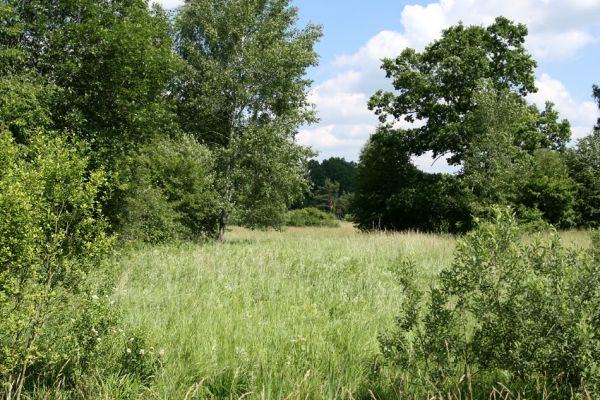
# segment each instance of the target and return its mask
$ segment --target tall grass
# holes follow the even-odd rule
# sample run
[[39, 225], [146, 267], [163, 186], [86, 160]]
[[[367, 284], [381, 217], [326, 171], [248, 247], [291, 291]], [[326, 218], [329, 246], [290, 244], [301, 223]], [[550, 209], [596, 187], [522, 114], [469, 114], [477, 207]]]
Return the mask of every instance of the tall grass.
[[152, 390], [156, 398], [238, 398], [245, 395], [249, 398], [345, 398], [367, 387], [373, 360], [378, 351], [377, 335], [393, 323], [401, 295], [393, 272], [400, 259], [409, 256], [415, 259], [423, 272], [424, 281], [450, 262], [454, 244], [453, 238], [418, 234], [391, 234], [363, 235], [347, 224], [341, 228], [291, 228], [284, 232], [255, 232], [239, 229], [230, 232], [225, 243], [140, 248], [123, 256], [120, 261], [123, 272], [116, 294], [126, 312], [127, 323], [149, 331], [149, 341], [164, 351], [165, 365]]
[[[379, 352], [378, 335], [392, 327], [402, 296], [396, 273], [400, 260], [408, 257], [417, 263], [420, 285], [428, 286], [440, 270], [451, 263], [455, 241], [453, 237], [414, 233], [398, 234], [361, 234], [345, 223], [341, 228], [290, 228], [283, 232], [257, 232], [236, 228], [228, 233], [226, 243], [186, 244], [157, 247], [142, 247], [125, 253], [118, 259], [122, 274], [117, 286], [116, 297], [126, 311], [126, 321], [132, 327], [146, 330], [157, 351], [164, 352], [164, 368], [145, 397], [170, 399], [201, 398], [258, 398], [263, 399], [368, 398], [376, 358]], [[584, 234], [575, 232], [565, 235], [575, 245], [582, 243]]]

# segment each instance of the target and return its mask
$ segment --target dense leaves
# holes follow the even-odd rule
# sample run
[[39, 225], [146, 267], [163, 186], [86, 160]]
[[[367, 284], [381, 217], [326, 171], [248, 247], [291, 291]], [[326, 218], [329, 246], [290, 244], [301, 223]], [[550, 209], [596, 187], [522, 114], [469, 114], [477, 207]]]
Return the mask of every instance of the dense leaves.
[[427, 174], [417, 169], [411, 162], [409, 153], [401, 136], [393, 132], [383, 130], [373, 135], [363, 150], [357, 172], [356, 191], [351, 210], [354, 220], [361, 229], [377, 229], [400, 230], [412, 229], [428, 231], [459, 231], [468, 229], [470, 222], [470, 212], [458, 180], [455, 176], [440, 174]]
[[380, 117], [381, 122], [390, 124], [401, 119], [410, 122], [422, 121], [422, 126], [398, 132], [406, 138], [412, 153], [420, 155], [431, 149], [434, 157], [450, 153], [450, 162], [456, 164], [460, 162], [473, 139], [474, 133], [464, 127], [464, 119], [476, 105], [474, 97], [482, 80], [487, 80], [494, 89], [509, 90], [523, 96], [534, 91], [534, 69], [536, 64], [523, 46], [528, 29], [523, 25], [514, 23], [500, 16], [489, 27], [456, 25], [444, 31], [441, 39], [435, 41], [420, 53], [407, 47], [396, 59], [385, 59], [382, 66], [397, 92], [378, 91], [371, 99], [368, 106]]
[[384, 355], [397, 371], [396, 391], [406, 397], [422, 397], [428, 393], [453, 393], [452, 397], [474, 399], [500, 396], [504, 398], [571, 398], [575, 395], [594, 399], [600, 389], [599, 361], [600, 341], [595, 333], [600, 329], [598, 315], [600, 273], [592, 253], [569, 250], [562, 246], [556, 233], [549, 238], [536, 237], [530, 240], [524, 240], [514, 217], [506, 210], [499, 210], [493, 223], [484, 223], [460, 241], [451, 267], [440, 274], [440, 283], [432, 288], [428, 294], [420, 291], [414, 284], [414, 265], [409, 262], [400, 266], [406, 296], [396, 330], [382, 337], [381, 342]]
[[106, 293], [102, 280], [104, 261], [113, 239], [106, 234], [107, 221], [100, 216], [99, 191], [106, 181], [104, 172], [87, 170], [88, 160], [82, 153], [82, 145], [72, 137], [39, 131], [34, 139], [26, 146], [16, 144], [7, 129], [0, 132], [0, 392], [3, 398], [16, 399], [35, 385], [63, 386], [65, 390], [70, 390], [79, 377], [92, 373], [94, 368], [105, 368], [105, 374], [136, 374], [133, 370], [121, 369], [117, 359], [126, 348], [120, 334], [115, 334], [119, 321], [117, 312], [102, 295]]
[[[355, 197], [351, 211], [361, 229], [419, 229], [434, 231], [444, 230], [455, 231], [469, 229], [472, 215], [486, 218], [495, 204], [513, 206], [521, 220], [537, 228], [549, 224], [564, 228], [595, 224], [596, 170], [578, 150], [574, 153], [566, 147], [572, 137], [568, 120], [561, 119], [553, 104], [548, 101], [543, 109], [527, 104], [525, 95], [534, 91], [533, 74], [534, 62], [522, 46], [528, 29], [498, 17], [495, 23], [486, 28], [459, 24], [448, 29], [421, 53], [406, 48], [395, 60], [385, 59], [382, 66], [396, 89], [396, 93], [379, 91], [371, 99], [369, 105], [380, 118], [382, 125], [363, 150], [358, 168]], [[422, 155], [427, 152], [435, 157], [447, 156], [449, 163], [461, 167], [455, 175], [425, 174], [412, 165], [412, 157]], [[402, 120], [412, 123], [412, 127], [401, 129], [396, 124]], [[584, 139], [581, 144], [585, 146], [593, 139]]]
[[297, 129], [301, 124], [314, 121], [315, 117], [306, 97], [310, 81], [304, 76], [308, 67], [316, 65], [317, 57], [312, 47], [321, 34], [319, 26], [309, 25], [303, 29], [296, 28], [297, 8], [290, 6], [290, 0], [191, 0], [184, 5], [177, 19], [177, 51], [186, 62], [186, 66], [173, 93], [181, 128], [215, 151], [218, 166], [216, 179], [217, 189], [222, 201], [219, 235], [222, 238], [231, 213], [240, 224], [257, 227], [283, 224], [286, 208], [301, 196], [307, 184], [304, 171], [308, 157], [311, 153], [295, 144], [293, 140]]

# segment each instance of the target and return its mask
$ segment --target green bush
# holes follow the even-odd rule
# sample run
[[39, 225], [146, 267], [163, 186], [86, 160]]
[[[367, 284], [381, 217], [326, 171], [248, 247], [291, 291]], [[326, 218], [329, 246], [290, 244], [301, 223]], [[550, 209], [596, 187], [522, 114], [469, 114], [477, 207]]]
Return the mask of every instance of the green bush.
[[127, 160], [123, 169], [123, 179], [127, 181], [117, 195], [114, 207], [116, 216], [116, 229], [124, 239], [156, 243], [182, 239], [196, 239], [203, 236], [214, 236], [217, 230], [218, 216], [217, 198], [214, 186], [213, 159], [209, 150], [191, 138], [185, 136], [177, 139], [158, 139], [142, 147], [134, 156]]
[[292, 210], [288, 212], [286, 226], [305, 227], [338, 227], [339, 223], [333, 214], [327, 213], [316, 208], [303, 208], [305, 209]]
[[414, 284], [414, 265], [409, 262], [402, 265], [399, 272], [406, 296], [396, 330], [381, 338], [382, 350], [386, 359], [396, 372], [395, 390], [410, 398], [451, 393], [453, 397], [472, 399], [493, 397], [504, 398], [595, 398], [600, 392], [600, 269], [591, 252], [568, 250], [562, 246], [557, 234], [524, 241], [513, 214], [502, 210], [493, 223], [484, 223], [459, 242], [454, 263], [449, 269], [441, 273], [439, 282], [426, 297]]
[[107, 295], [111, 286], [102, 279], [106, 256], [114, 240], [105, 233], [108, 226], [100, 211], [98, 195], [106, 180], [102, 171], [89, 171], [87, 159], [82, 154], [82, 147], [72, 138], [38, 131], [27, 145], [17, 145], [8, 130], [0, 130], [0, 393], [3, 398], [18, 399], [25, 393], [41, 387], [60, 387], [69, 391], [84, 376], [95, 371], [110, 374], [148, 377], [154, 370], [136, 361], [137, 370], [117, 362], [125, 348], [124, 332], [118, 328], [119, 314]]

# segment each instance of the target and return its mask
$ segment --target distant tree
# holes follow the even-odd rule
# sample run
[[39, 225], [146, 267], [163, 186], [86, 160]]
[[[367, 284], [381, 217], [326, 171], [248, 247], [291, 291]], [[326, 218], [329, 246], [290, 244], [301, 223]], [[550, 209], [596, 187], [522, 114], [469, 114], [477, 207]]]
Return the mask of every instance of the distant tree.
[[527, 29], [524, 25], [514, 23], [503, 17], [498, 17], [493, 24], [486, 28], [479, 26], [465, 26], [461, 23], [445, 30], [440, 39], [433, 42], [420, 53], [407, 47], [396, 59], [385, 59], [382, 66], [397, 92], [378, 91], [369, 101], [369, 108], [379, 115], [380, 121], [391, 129], [395, 121], [402, 120], [409, 122], [423, 121], [423, 126], [398, 131], [405, 139], [409, 152], [419, 155], [432, 150], [434, 157], [448, 154], [450, 164], [459, 164], [473, 140], [474, 133], [464, 125], [465, 117], [477, 106], [474, 97], [483, 79], [493, 88], [510, 90], [523, 96], [534, 91], [534, 70], [536, 63], [526, 51], [524, 45]]
[[325, 178], [324, 184], [316, 189], [315, 195], [315, 199], [318, 207], [327, 211], [331, 213], [336, 213], [337, 208], [340, 194], [340, 185], [338, 182], [330, 180], [329, 178]]
[[[328, 210], [335, 213], [339, 217], [343, 217], [346, 213], [349, 207], [349, 201], [355, 189], [355, 183], [357, 164], [353, 161], [346, 161], [344, 158], [334, 157], [320, 161], [314, 160], [308, 161], [308, 169], [311, 186], [310, 190], [305, 193], [304, 199], [300, 202], [295, 204], [292, 208], [305, 207], [317, 207]], [[335, 210], [328, 208], [322, 198], [323, 191], [327, 191], [327, 180], [335, 183], [339, 186], [337, 192], [337, 197]], [[340, 201], [343, 197], [344, 201]]]
[[296, 28], [297, 10], [288, 0], [189, 0], [183, 6], [177, 20], [177, 50], [187, 64], [174, 93], [180, 124], [184, 130], [212, 149], [217, 157], [216, 181], [221, 200], [219, 238], [223, 237], [231, 214], [239, 224], [254, 227], [280, 225], [284, 223], [288, 205], [301, 196], [308, 185], [305, 174], [306, 162], [311, 152], [293, 142], [298, 126], [315, 120], [315, 114], [307, 100], [307, 91], [311, 81], [305, 78], [306, 68], [317, 64], [317, 56], [312, 47], [321, 35], [320, 27], [309, 25], [303, 29]]
[[311, 180], [315, 188], [324, 186], [326, 178], [339, 183], [341, 193], [348, 193], [354, 191], [354, 183], [357, 163], [353, 161], [347, 161], [343, 158], [335, 157], [331, 157], [320, 162], [313, 160], [309, 161], [308, 167]]
[[358, 167], [355, 194], [350, 211], [357, 226], [366, 230], [377, 229], [400, 230], [412, 229], [435, 232], [450, 231], [460, 231], [470, 228], [470, 215], [466, 194], [462, 189], [457, 177], [447, 174], [427, 174], [417, 169], [413, 164], [403, 136], [386, 130], [381, 130], [374, 134], [362, 150]]
[[580, 216], [579, 225], [593, 227], [600, 227], [600, 130], [595, 130], [593, 133], [579, 140], [567, 159], [570, 175], [577, 183], [577, 191], [576, 208]]

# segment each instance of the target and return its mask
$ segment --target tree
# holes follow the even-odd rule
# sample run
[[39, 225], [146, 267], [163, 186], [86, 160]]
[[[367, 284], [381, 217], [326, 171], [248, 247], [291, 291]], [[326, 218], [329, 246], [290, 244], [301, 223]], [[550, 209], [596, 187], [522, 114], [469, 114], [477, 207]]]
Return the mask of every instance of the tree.
[[315, 188], [322, 187], [327, 179], [338, 182], [340, 186], [340, 192], [345, 193], [349, 193], [354, 191], [354, 183], [357, 163], [353, 161], [347, 161], [343, 158], [335, 157], [331, 157], [331, 158], [323, 160], [321, 162], [314, 160], [309, 161], [308, 166], [310, 178], [312, 183]]
[[567, 158], [570, 175], [577, 185], [576, 208], [580, 216], [579, 225], [591, 227], [600, 227], [600, 130], [595, 130], [593, 133], [579, 140], [576, 146], [571, 152]]
[[[101, 216], [97, 195], [105, 180], [104, 172], [87, 170], [88, 159], [82, 154], [83, 146], [72, 138], [40, 131], [27, 146], [17, 145], [8, 130], [0, 129], [0, 391], [5, 399], [20, 398], [26, 381], [37, 381], [58, 371], [61, 382], [58, 386], [65, 383], [70, 369], [67, 364], [78, 362], [76, 353], [63, 353], [66, 349], [80, 351], [85, 349], [73, 348], [82, 344], [65, 329], [70, 319], [92, 311], [93, 305], [84, 301], [92, 287], [86, 276], [98, 270], [111, 245], [112, 239], [106, 235], [106, 220]], [[36, 363], [42, 364], [37, 372], [30, 371]], [[87, 348], [90, 353], [97, 342], [94, 337], [92, 346]], [[83, 323], [88, 332], [95, 326]]]
[[359, 228], [366, 230], [376, 229], [403, 230], [411, 229], [434, 232], [461, 231], [470, 228], [470, 212], [466, 194], [462, 189], [458, 177], [447, 174], [428, 174], [417, 169], [413, 164], [403, 136], [383, 129], [373, 135], [363, 149], [359, 161], [356, 180], [356, 190], [350, 211]]
[[494, 89], [506, 89], [524, 96], [535, 91], [534, 80], [534, 70], [536, 63], [526, 51], [523, 45], [527, 34], [526, 26], [514, 23], [503, 17], [498, 17], [493, 24], [486, 28], [479, 26], [466, 27], [461, 23], [444, 31], [442, 37], [428, 46], [420, 53], [407, 47], [396, 59], [385, 59], [382, 67], [398, 93], [379, 91], [369, 100], [369, 108], [375, 111], [382, 123], [390, 129], [395, 121], [404, 120], [411, 123], [421, 121], [423, 126], [397, 131], [405, 137], [410, 153], [419, 155], [431, 150], [435, 158], [449, 153], [450, 164], [459, 164], [473, 140], [474, 132], [468, 130], [464, 123], [466, 117], [476, 106], [474, 96], [483, 79]]
[[315, 200], [318, 202], [319, 208], [324, 209], [331, 213], [336, 213], [340, 192], [340, 185], [338, 182], [330, 180], [329, 178], [325, 178], [323, 186], [317, 188], [315, 195]]
[[283, 224], [287, 206], [302, 195], [307, 185], [305, 165], [310, 152], [294, 143], [295, 132], [301, 124], [315, 121], [314, 112], [307, 101], [307, 90], [311, 82], [304, 77], [307, 68], [317, 64], [317, 56], [313, 49], [314, 44], [321, 34], [320, 27], [309, 25], [303, 29], [296, 28], [297, 10], [286, 0], [189, 0], [183, 6], [177, 20], [177, 50], [188, 66], [179, 77], [174, 94], [181, 128], [215, 151], [218, 166], [216, 181], [222, 201], [219, 234], [222, 239], [230, 214], [234, 215], [238, 223], [254, 227]]
[[119, 168], [120, 172], [130, 177], [126, 189], [112, 197], [121, 208], [115, 226], [121, 237], [153, 243], [157, 243], [175, 239], [186, 239], [191, 240], [214, 235], [217, 224], [218, 201], [214, 188], [214, 163], [213, 156], [207, 148], [188, 136], [184, 136], [177, 138], [159, 138], [143, 146]]
[[[3, 10], [11, 10], [12, 16], [8, 21], [17, 21], [5, 28], [2, 43], [3, 53], [12, 55], [12, 75], [36, 74], [56, 86], [57, 90], [51, 104], [52, 126], [57, 129], [68, 129], [87, 141], [94, 150], [92, 163], [110, 168], [114, 160], [129, 153], [139, 145], [147, 142], [158, 134], [164, 134], [176, 130], [175, 122], [166, 100], [167, 83], [171, 80], [178, 65], [172, 50], [171, 27], [167, 16], [158, 6], [150, 10], [145, 0], [85, 0], [49, 2], [42, 0], [21, 1], [9, 0], [3, 2]], [[21, 32], [17, 35], [11, 33], [16, 30]]]

